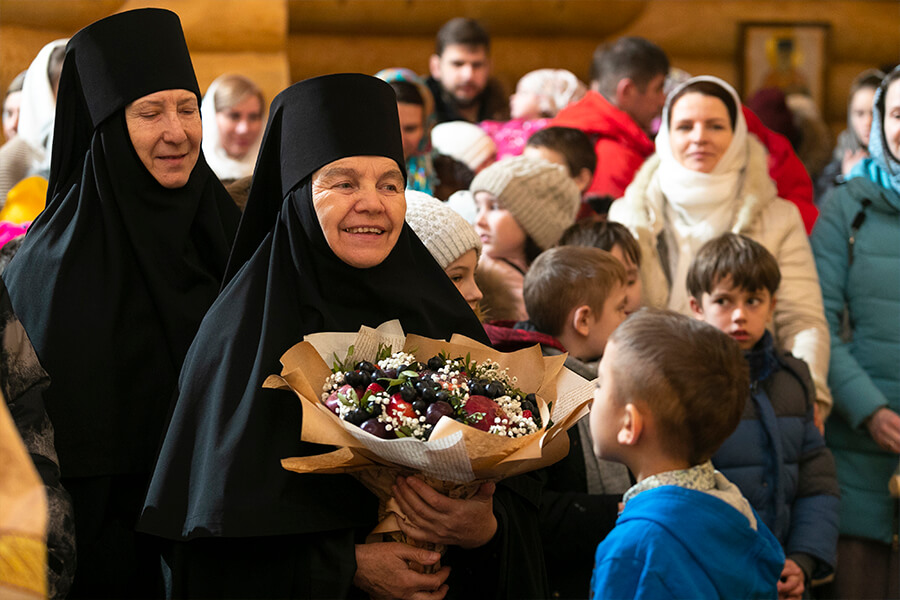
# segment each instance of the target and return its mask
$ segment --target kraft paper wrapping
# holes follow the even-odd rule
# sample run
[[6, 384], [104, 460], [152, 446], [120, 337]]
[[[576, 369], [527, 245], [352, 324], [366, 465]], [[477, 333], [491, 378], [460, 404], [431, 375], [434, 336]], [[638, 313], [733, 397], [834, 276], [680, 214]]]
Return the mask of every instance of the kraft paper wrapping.
[[[399, 530], [395, 519], [404, 517], [391, 496], [391, 487], [399, 474], [416, 474], [436, 489], [454, 498], [467, 498], [475, 494], [483, 481], [501, 479], [548, 466], [563, 458], [568, 451], [568, 437], [564, 432], [587, 413], [593, 390], [593, 384], [563, 367], [566, 355], [543, 357], [538, 346], [504, 354], [464, 336], [454, 335], [449, 342], [412, 335], [404, 336], [398, 321], [391, 321], [376, 328], [362, 327], [358, 333], [319, 333], [308, 336], [281, 356], [282, 373], [268, 377], [263, 387], [291, 390], [299, 397], [303, 412], [301, 436], [304, 441], [337, 447], [333, 452], [314, 456], [286, 458], [281, 462], [285, 469], [299, 473], [352, 473], [381, 500], [380, 522], [372, 534], [392, 535]], [[494, 435], [447, 418], [439, 420], [428, 441], [410, 438], [387, 440], [380, 439], [339, 418], [321, 402], [322, 385], [331, 372], [328, 362], [345, 357], [350, 346], [354, 346], [353, 361], [374, 360], [379, 344], [388, 344], [394, 352], [402, 350], [425, 360], [443, 351], [453, 356], [467, 356], [480, 364], [490, 358], [517, 378], [516, 386], [525, 393], [535, 393], [543, 427], [533, 434], [517, 438]]]

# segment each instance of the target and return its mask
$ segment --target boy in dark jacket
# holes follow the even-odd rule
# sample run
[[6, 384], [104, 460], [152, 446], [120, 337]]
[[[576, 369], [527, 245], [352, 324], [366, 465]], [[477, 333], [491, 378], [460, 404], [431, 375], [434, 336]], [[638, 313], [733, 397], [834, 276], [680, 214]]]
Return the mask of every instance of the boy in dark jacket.
[[695, 317], [715, 326], [738, 342], [749, 364], [751, 381], [750, 390], [740, 424], [713, 457], [714, 466], [736, 484], [783, 546], [787, 557], [779, 585], [779, 597], [800, 599], [812, 581], [833, 573], [838, 532], [839, 491], [833, 458], [813, 421], [814, 390], [806, 363], [774, 347], [772, 335], [765, 329], [773, 314], [780, 274], [776, 259], [760, 244], [744, 236], [728, 233], [706, 243], [698, 252], [688, 272], [687, 284]]

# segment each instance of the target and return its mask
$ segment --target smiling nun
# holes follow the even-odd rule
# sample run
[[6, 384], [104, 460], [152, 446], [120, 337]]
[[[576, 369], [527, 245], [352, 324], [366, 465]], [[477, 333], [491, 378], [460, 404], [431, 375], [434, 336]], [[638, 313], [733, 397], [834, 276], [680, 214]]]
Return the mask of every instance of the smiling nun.
[[178, 16], [167, 10], [145, 9], [116, 14], [83, 29], [70, 40], [60, 78], [47, 207], [35, 221], [16, 257], [3, 275], [15, 309], [52, 383], [44, 398], [53, 425], [63, 482], [74, 500], [78, 566], [70, 597], [144, 597], [156, 595], [157, 562], [134, 529], [182, 362], [201, 320], [219, 291], [240, 213], [202, 157], [199, 89]]

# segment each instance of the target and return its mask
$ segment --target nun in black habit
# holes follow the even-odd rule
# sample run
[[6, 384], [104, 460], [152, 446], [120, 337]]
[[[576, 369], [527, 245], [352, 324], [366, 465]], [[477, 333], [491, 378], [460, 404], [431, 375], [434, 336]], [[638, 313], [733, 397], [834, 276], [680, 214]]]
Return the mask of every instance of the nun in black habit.
[[59, 85], [47, 206], [31, 227], [20, 250], [3, 274], [13, 305], [52, 383], [44, 398], [53, 425], [63, 482], [74, 500], [78, 566], [70, 597], [152, 597], [159, 564], [144, 543], [152, 538], [136, 535], [134, 529], [184, 357], [204, 314], [218, 293], [240, 213], [207, 165], [200, 149], [199, 89], [179, 19], [170, 10], [146, 9], [116, 14], [82, 29], [68, 43]]
[[[227, 285], [207, 315], [189, 352], [179, 380], [179, 394], [150, 486], [139, 529], [172, 540], [163, 555], [168, 597], [340, 598], [367, 593], [376, 596], [442, 598], [447, 593], [460, 597], [499, 597], [539, 597], [545, 593], [539, 537], [522, 538], [520, 523], [535, 513], [535, 495], [487, 486], [477, 501], [450, 501], [462, 517], [457, 529], [479, 548], [450, 551], [453, 574], [446, 584], [447, 568], [434, 575], [415, 574], [406, 561], [434, 562], [434, 554], [397, 543], [358, 546], [375, 523], [376, 498], [349, 475], [299, 475], [281, 469], [281, 458], [321, 453], [329, 449], [301, 442], [301, 406], [291, 392], [261, 388], [267, 375], [280, 372], [279, 357], [306, 334], [323, 331], [356, 331], [361, 325], [376, 326], [389, 319], [400, 319], [405, 332], [446, 339], [456, 332], [484, 342], [488, 341], [476, 316], [425, 247], [404, 222], [406, 177], [395, 95], [388, 84], [367, 75], [341, 74], [310, 79], [288, 88], [274, 99], [250, 195], [229, 262]], [[532, 557], [519, 564], [511, 559], [517, 552]]]

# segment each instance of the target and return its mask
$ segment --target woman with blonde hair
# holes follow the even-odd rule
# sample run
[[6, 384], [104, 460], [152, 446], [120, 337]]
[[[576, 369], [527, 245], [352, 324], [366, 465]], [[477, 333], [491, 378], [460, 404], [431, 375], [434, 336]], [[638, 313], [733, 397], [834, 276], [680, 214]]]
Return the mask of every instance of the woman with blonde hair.
[[202, 146], [207, 162], [219, 179], [226, 182], [252, 175], [259, 150], [264, 123], [265, 106], [264, 97], [259, 87], [247, 77], [237, 74], [225, 74], [214, 80], [207, 90], [201, 105], [201, 116], [204, 124]]

